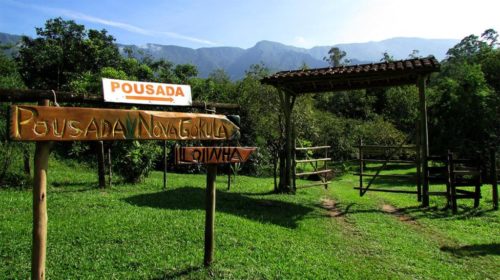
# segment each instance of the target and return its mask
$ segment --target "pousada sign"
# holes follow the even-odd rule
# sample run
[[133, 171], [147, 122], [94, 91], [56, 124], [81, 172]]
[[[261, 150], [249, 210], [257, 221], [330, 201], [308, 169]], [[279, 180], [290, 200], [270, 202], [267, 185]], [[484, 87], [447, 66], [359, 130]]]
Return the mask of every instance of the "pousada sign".
[[168, 105], [173, 106], [189, 106], [192, 104], [191, 89], [190, 85], [166, 84], [162, 83], [144, 82], [121, 80], [102, 78], [104, 100], [107, 102], [126, 103], [143, 104]]

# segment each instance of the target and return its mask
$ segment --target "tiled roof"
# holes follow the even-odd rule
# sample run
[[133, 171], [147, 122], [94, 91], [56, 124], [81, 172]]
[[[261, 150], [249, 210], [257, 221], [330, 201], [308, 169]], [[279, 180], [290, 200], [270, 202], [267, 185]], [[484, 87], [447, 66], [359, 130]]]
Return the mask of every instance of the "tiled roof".
[[408, 84], [415, 84], [419, 76], [439, 71], [440, 63], [432, 56], [430, 57], [388, 62], [346, 66], [322, 68], [302, 70], [282, 71], [264, 78], [261, 82], [290, 90], [296, 93], [301, 93], [343, 90], [401, 85]]

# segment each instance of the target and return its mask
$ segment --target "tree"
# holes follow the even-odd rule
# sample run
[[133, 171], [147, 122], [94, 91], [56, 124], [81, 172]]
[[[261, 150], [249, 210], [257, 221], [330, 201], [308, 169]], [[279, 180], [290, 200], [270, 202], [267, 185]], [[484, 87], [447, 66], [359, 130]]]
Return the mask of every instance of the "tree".
[[448, 56], [441, 68], [442, 70], [433, 81], [430, 93], [433, 101], [429, 108], [431, 122], [430, 127], [431, 142], [434, 148], [441, 150], [451, 149], [466, 156], [477, 156], [475, 152], [482, 152], [490, 146], [498, 145], [498, 141], [500, 134], [499, 110], [500, 106], [498, 91], [499, 85], [500, 57], [499, 50], [495, 48], [498, 35], [494, 30], [488, 29], [479, 37], [473, 34], [466, 37], [447, 52]]
[[22, 39], [20, 49], [16, 60], [19, 65], [21, 75], [28, 88], [45, 89], [67, 90], [72, 80], [87, 72], [96, 73], [101, 68], [105, 66], [115, 67], [120, 63], [121, 59], [117, 48], [114, 44], [114, 38], [108, 34], [105, 30], [98, 31], [92, 30], [87, 31], [83, 25], [80, 25], [71, 20], [67, 21], [60, 18], [56, 18], [47, 20], [44, 28], [36, 28], [37, 38], [33, 39], [25, 36]]
[[328, 52], [328, 56], [324, 57], [323, 59], [329, 63], [332, 67], [335, 67], [349, 64], [350, 60], [345, 58], [347, 54], [346, 52], [342, 50], [337, 47], [332, 47]]

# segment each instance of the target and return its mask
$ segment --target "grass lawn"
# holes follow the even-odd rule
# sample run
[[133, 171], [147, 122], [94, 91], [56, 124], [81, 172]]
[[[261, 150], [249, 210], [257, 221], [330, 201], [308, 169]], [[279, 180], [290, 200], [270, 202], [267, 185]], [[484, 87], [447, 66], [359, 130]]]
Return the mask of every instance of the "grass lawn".
[[[97, 179], [94, 171], [77, 165], [70, 166], [51, 160], [49, 169], [47, 275], [49, 279], [248, 279], [500, 279], [500, 211], [491, 211], [491, 186], [484, 186], [480, 209], [473, 209], [471, 200], [459, 201], [459, 213], [454, 215], [442, 209], [445, 203], [443, 198], [431, 197], [431, 208], [421, 209], [414, 195], [369, 192], [362, 198], [351, 188], [357, 184], [358, 178], [348, 174], [334, 181], [327, 191], [319, 187], [300, 190], [296, 195], [281, 195], [271, 194], [273, 178], [255, 178], [239, 176], [230, 191], [226, 190], [226, 176], [218, 176], [217, 185], [216, 242], [215, 263], [210, 269], [203, 268], [204, 220], [204, 175], [168, 174], [168, 190], [162, 191], [162, 173], [154, 172], [144, 183], [137, 185], [115, 185], [112, 189], [96, 190]], [[0, 190], [0, 279], [25, 279], [30, 277], [32, 206], [31, 190]], [[404, 184], [385, 182], [377, 187], [412, 189]]]

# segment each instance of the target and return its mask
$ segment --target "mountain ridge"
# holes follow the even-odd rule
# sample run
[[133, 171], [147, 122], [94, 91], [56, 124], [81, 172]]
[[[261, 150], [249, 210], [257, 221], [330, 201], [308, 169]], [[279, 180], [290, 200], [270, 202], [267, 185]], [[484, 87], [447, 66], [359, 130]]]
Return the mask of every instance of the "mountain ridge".
[[[149, 43], [140, 46], [136, 45], [116, 44], [122, 54], [125, 54], [125, 48], [130, 48], [134, 56], [140, 58], [146, 55], [150, 56], [154, 59], [165, 59], [176, 64], [190, 63], [196, 65], [199, 72], [199, 76], [204, 78], [217, 69], [222, 69], [234, 80], [241, 79], [252, 64], [262, 63], [272, 71], [289, 70], [301, 68], [305, 65], [311, 68], [327, 67], [328, 63], [324, 59], [331, 47], [337, 47], [346, 52], [351, 64], [357, 64], [379, 62], [385, 51], [396, 59], [405, 59], [415, 50], [419, 51], [419, 55], [424, 56], [433, 55], [439, 60], [445, 59], [447, 50], [460, 41], [456, 39], [429, 39], [414, 37], [396, 37], [379, 41], [372, 41], [361, 43], [336, 44], [329, 46], [317, 46], [310, 48], [301, 48], [267, 40], [258, 41], [253, 47], [245, 49], [237, 47], [207, 47], [194, 49], [180, 46]], [[21, 36], [0, 32], [0, 44], [14, 44], [20, 40]]]

